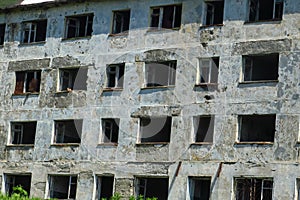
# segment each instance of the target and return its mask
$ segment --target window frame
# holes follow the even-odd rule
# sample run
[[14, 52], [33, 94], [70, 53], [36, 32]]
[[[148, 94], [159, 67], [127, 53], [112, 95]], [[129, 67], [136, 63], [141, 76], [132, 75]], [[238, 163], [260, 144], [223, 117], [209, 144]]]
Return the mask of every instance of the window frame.
[[5, 41], [5, 37], [6, 27], [6, 23], [0, 23], [0, 46], [3, 46]]
[[[33, 146], [35, 142], [36, 132], [37, 125], [37, 121], [11, 121], [10, 124], [10, 128], [8, 140], [8, 146]], [[33, 135], [33, 143], [24, 143], [23, 138], [25, 125], [30, 123], [31, 124], [35, 124], [35, 129]], [[20, 135], [17, 140], [18, 141], [14, 143], [16, 132], [21, 132], [16, 134]], [[19, 128], [15, 128], [16, 126], [20, 126]]]
[[[211, 114], [212, 115], [201, 115], [193, 116], [192, 120], [193, 125], [192, 132], [192, 144], [212, 144], [214, 141], [215, 123], [215, 115]], [[212, 131], [212, 141], [197, 141], [198, 131], [200, 127], [199, 126], [201, 119], [202, 118], [208, 118], [210, 119], [209, 126], [208, 124], [209, 128], [212, 124], [213, 126], [211, 130], [208, 129], [206, 133], [206, 134], [210, 134], [209, 131]]]
[[[209, 57], [205, 58], [198, 58], [197, 72], [196, 81], [196, 86], [207, 85], [216, 85], [218, 84], [219, 74], [219, 68], [220, 58], [218, 57]], [[204, 73], [200, 71], [204, 69], [202, 68], [208, 68], [208, 74], [204, 76], [206, 77], [206, 76], [208, 77], [208, 81], [206, 81], [202, 82], [202, 74], [204, 74]], [[217, 69], [215, 72], [217, 73], [215, 74], [213, 74], [214, 67], [218, 68]], [[209, 64], [209, 66], [207, 66], [203, 63], [208, 62]], [[212, 80], [214, 75], [216, 79], [215, 81]]]
[[[87, 13], [85, 14], [81, 14], [77, 15], [67, 16], [65, 18], [65, 26], [64, 39], [68, 39], [83, 38], [91, 37], [93, 32], [94, 14], [95, 13]], [[82, 17], [86, 17], [85, 22], [84, 32], [83, 36], [80, 36], [80, 29], [81, 31], [80, 22], [80, 18]], [[74, 28], [75, 30], [75, 36], [68, 37], [70, 28]], [[75, 21], [75, 25], [71, 24], [71, 21]], [[91, 28], [91, 33], [88, 33], [89, 28]]]
[[[17, 186], [16, 183], [16, 177], [28, 177], [30, 180], [29, 185], [29, 191], [25, 190], [29, 193], [27, 194], [30, 195], [31, 186], [32, 178], [32, 174], [30, 173], [19, 173], [15, 174], [11, 173], [4, 173], [4, 188], [3, 190], [8, 194], [12, 194], [13, 190], [11, 191], [10, 187], [11, 188], [12, 188], [16, 186]], [[12, 178], [14, 180], [7, 182], [9, 181], [7, 180]], [[24, 189], [27, 189], [25, 188], [24, 187], [23, 185], [23, 188]], [[18, 185], [20, 185], [19, 183]]]
[[[173, 5], [169, 5], [155, 6], [150, 8], [150, 30], [161, 30], [166, 29], [179, 30], [181, 26], [182, 20], [182, 4], [171, 4]], [[173, 7], [173, 13], [172, 24], [171, 28], [167, 28], [163, 27], [164, 15], [164, 9], [168, 7]], [[158, 22], [157, 26], [153, 26], [153, 17], [158, 17]], [[180, 18], [178, 19], [176, 19], [177, 12], [176, 14], [177, 7], [180, 8]], [[177, 28], [176, 24], [176, 20], [179, 20], [180, 25]], [[159, 13], [154, 13], [154, 10], [158, 10], [159, 8]]]
[[[176, 83], [177, 60], [171, 60], [167, 61], [161, 61], [145, 62], [144, 69], [145, 71], [144, 84], [142, 89], [154, 88], [169, 87], [175, 87]], [[164, 79], [163, 81], [168, 83], [163, 85], [158, 84], [156, 80], [161, 74], [161, 66], [159, 65], [163, 65], [163, 67], [166, 67], [167, 65], [168, 69], [168, 76], [163, 78], [168, 78], [166, 79], [168, 80]], [[151, 67], [151, 65], [156, 65], [153, 67]]]
[[[140, 193], [140, 188], [143, 187], [144, 189], [143, 195], [143, 199], [146, 200], [148, 198], [146, 194], [147, 194], [147, 190], [148, 184], [149, 179], [159, 179], [164, 180], [162, 179], [167, 179], [168, 185], [169, 183], [169, 177], [165, 176], [135, 176], [134, 181], [134, 193], [136, 197], [139, 197]], [[146, 183], [142, 186], [141, 187], [140, 180], [144, 180], [144, 183]], [[167, 198], [169, 195], [169, 191], [170, 193], [168, 186], [167, 188]]]
[[101, 190], [103, 183], [103, 177], [108, 177], [113, 179], [112, 192], [112, 194], [114, 194], [115, 186], [115, 177], [112, 173], [111, 175], [95, 175], [96, 185], [94, 199], [97, 200], [101, 200], [103, 198], [102, 194], [102, 190]]
[[[122, 63], [118, 64], [111, 64], [106, 67], [106, 76], [107, 78], [106, 85], [105, 89], [108, 90], [112, 90], [117, 89], [115, 90], [122, 89], [123, 89], [124, 85], [125, 66], [125, 63]], [[114, 86], [110, 86], [110, 79], [111, 75], [114, 75]], [[110, 69], [115, 68], [115, 71], [114, 71]]]
[[[117, 145], [118, 143], [120, 128], [119, 130], [120, 118], [104, 118], [102, 119], [101, 120], [101, 139], [100, 143], [103, 144], [113, 144]], [[107, 138], [110, 140], [108, 141], [105, 140], [106, 136], [106, 125], [109, 124], [110, 124], [110, 131], [109, 136], [111, 137]], [[115, 129], [117, 129], [116, 136], [116, 141], [112, 141], [114, 137], [114, 133]], [[114, 127], [115, 126], [117, 127]]]
[[[49, 174], [48, 177], [48, 185], [49, 185], [47, 199], [50, 198], [55, 198], [50, 196], [52, 196], [54, 191], [53, 188], [54, 183], [53, 178], [58, 177], [69, 177], [68, 185], [67, 198], [68, 199], [76, 199], [76, 197], [78, 186], [78, 175], [74, 174]], [[72, 187], [72, 185], [75, 185], [76, 190], [75, 191], [75, 198], [70, 198]], [[76, 183], [72, 182], [72, 180], [75, 176], [76, 180]]]
[[[280, 57], [280, 53], [271, 53], [267, 54], [254, 54], [242, 55], [242, 65], [240, 77], [239, 84], [258, 83], [277, 82], [278, 82], [279, 76]], [[274, 57], [276, 56], [277, 61], [276, 59], [277, 66], [270, 66], [272, 67], [271, 69], [275, 71], [277, 76], [276, 79], [265, 78], [256, 80], [253, 80], [253, 69], [255, 69], [258, 67], [257, 66], [253, 64], [254, 60], [259, 58], [260, 57]]]
[[[239, 200], [237, 196], [239, 192], [238, 184], [238, 180], [244, 180], [242, 181], [250, 180], [251, 182], [251, 184], [249, 190], [250, 192], [256, 191], [253, 189], [258, 187], [259, 186], [255, 187], [255, 185], [252, 185], [252, 181], [256, 181], [261, 180], [262, 182], [261, 186], [260, 199], [263, 200], [263, 196], [265, 189], [268, 190], [272, 189], [271, 190], [272, 197], [271, 195], [271, 197], [273, 200], [274, 182], [273, 178], [269, 177], [234, 177], [234, 199]], [[264, 188], [264, 182], [267, 181], [272, 181], [272, 188]], [[250, 200], [255, 200], [253, 196], [251, 195], [254, 195], [250, 193], [249, 196]], [[246, 192], [242, 190], [243, 194]]]
[[[259, 9], [260, 5], [259, 5], [261, 0], [248, 0], [248, 16], [247, 23], [263, 22], [266, 21], [281, 21], [283, 17], [284, 11], [284, 0], [274, 0], [273, 4], [272, 13], [272, 18], [270, 19], [259, 19], [259, 15], [261, 10]], [[257, 5], [254, 12], [255, 12], [255, 18], [253, 21], [251, 18], [251, 5], [252, 1], [257, 1]], [[280, 4], [280, 17], [276, 17], [276, 5]]]
[[[224, 22], [224, 7], [225, 1], [223, 0], [205, 0], [204, 3], [204, 12], [202, 13], [206, 14], [202, 17], [203, 21], [203, 25], [204, 27], [215, 26], [222, 26]], [[223, 2], [222, 17], [222, 23], [216, 23], [215, 20], [217, 19], [215, 19], [216, 7], [215, 2]], [[209, 22], [208, 24], [208, 17], [210, 12], [211, 12]], [[212, 9], [212, 11], [209, 11], [209, 7], [213, 8]]]
[[[30, 70], [26, 71], [15, 71], [16, 82], [15, 85], [15, 89], [13, 94], [15, 95], [30, 94], [38, 94], [40, 93], [41, 81], [41, 70]], [[30, 87], [30, 83], [34, 79], [38, 81], [36, 88], [39, 91], [35, 91], [33, 92], [29, 91]], [[24, 81], [23, 79], [22, 89], [22, 92], [17, 91], [17, 87], [21, 87], [20, 86], [16, 84], [18, 84], [17, 78], [18, 80], [18, 75], [21, 76], [25, 76], [23, 77]], [[30, 81], [28, 79], [29, 73], [33, 73], [33, 79], [30, 80]], [[28, 84], [28, 88], [27, 90], [27, 86]], [[18, 81], [21, 82], [22, 82], [22, 81]]]
[[187, 192], [188, 198], [186, 199], [190, 200], [194, 200], [194, 198], [191, 198], [195, 196], [195, 187], [196, 181], [208, 181], [210, 182], [209, 195], [209, 199], [211, 195], [210, 194], [211, 186], [212, 182], [210, 181], [212, 181], [212, 177], [210, 176], [189, 176], [188, 179], [188, 185]]
[[[54, 120], [54, 132], [52, 142], [53, 140], [52, 145], [63, 145], [61, 146], [68, 145], [80, 145], [82, 141], [81, 142], [82, 133], [83, 119], [65, 119], [63, 120]], [[74, 137], [75, 139], [73, 140], [78, 140], [78, 142], [65, 142], [66, 128], [66, 123], [73, 123], [72, 126], [74, 126], [76, 130], [76, 135], [77, 133], [78, 138]], [[81, 123], [80, 127], [81, 129], [82, 130], [78, 130], [78, 124], [76, 127], [76, 123]]]
[[[47, 34], [47, 28], [48, 20], [46, 19], [37, 19], [39, 20], [27, 21], [22, 22], [21, 27], [22, 25], [21, 38], [21, 44], [24, 44], [40, 43], [46, 42]], [[38, 30], [40, 27], [42, 22], [44, 22], [45, 28], [44, 32], [43, 40], [36, 41], [38, 40], [37, 35]], [[25, 41], [27, 32], [28, 32], [28, 36], [27, 41]]]
[[[131, 10], [129, 9], [126, 9], [122, 10], [117, 10], [113, 11], [113, 16], [111, 32], [112, 35], [121, 34], [128, 34], [130, 29], [131, 14]], [[129, 14], [128, 23], [128, 30], [126, 27], [124, 30], [124, 27], [126, 23], [125, 17], [125, 13], [128, 14]], [[117, 31], [118, 27], [117, 28], [118, 20], [118, 16], [121, 16], [120, 31]], [[128, 12], [130, 13], [127, 13]]]

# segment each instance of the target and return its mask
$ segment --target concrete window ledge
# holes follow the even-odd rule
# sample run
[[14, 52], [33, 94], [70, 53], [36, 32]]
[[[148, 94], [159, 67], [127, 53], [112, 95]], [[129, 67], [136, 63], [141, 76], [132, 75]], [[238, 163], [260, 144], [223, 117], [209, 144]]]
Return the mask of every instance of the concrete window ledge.
[[21, 97], [24, 96], [22, 97], [31, 96], [37, 96], [41, 93], [35, 92], [33, 93], [29, 92], [28, 93], [24, 93], [16, 94], [13, 93], [12, 95], [13, 97], [16, 96], [16, 97], [21, 96]]
[[98, 147], [117, 147], [118, 145], [118, 143], [101, 143], [96, 146]]
[[273, 142], [235, 142], [234, 145], [239, 146], [250, 146], [254, 145], [261, 146], [268, 145], [266, 146], [271, 146], [275, 143]]
[[72, 41], [77, 40], [87, 40], [91, 39], [91, 36], [86, 36], [82, 37], [78, 37], [66, 38], [62, 38], [62, 42]]
[[39, 42], [24, 43], [20, 43], [19, 46], [19, 47], [34, 46], [42, 45], [46, 44], [46, 41], [41, 41]]
[[190, 146], [208, 146], [213, 145], [213, 142], [194, 142], [196, 143], [191, 143]]
[[79, 147], [80, 145], [80, 143], [53, 143], [55, 144], [51, 144], [51, 146], [56, 147], [69, 147], [70, 146], [75, 147]]
[[136, 143], [136, 147], [161, 147], [168, 146], [169, 144], [169, 142], [145, 142], [143, 143]]
[[7, 146], [6, 144], [6, 148], [11, 149], [23, 149], [34, 148], [34, 144], [8, 144]]

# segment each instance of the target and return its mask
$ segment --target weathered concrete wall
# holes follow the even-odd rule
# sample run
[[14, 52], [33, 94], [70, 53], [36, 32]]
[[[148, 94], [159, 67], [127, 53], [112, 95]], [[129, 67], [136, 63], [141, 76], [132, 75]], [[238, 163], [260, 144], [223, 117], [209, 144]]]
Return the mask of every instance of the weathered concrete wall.
[[[247, 1], [235, 0], [225, 1], [224, 26], [201, 28], [203, 16], [203, 1], [189, 0], [179, 1], [163, 0], [135, 1], [108, 1], [68, 4], [61, 7], [21, 10], [0, 14], [0, 23], [7, 23], [5, 43], [0, 50], [0, 144], [0, 187], [4, 173], [32, 173], [31, 194], [41, 197], [47, 197], [48, 174], [78, 174], [78, 182], [77, 199], [92, 199], [94, 186], [94, 174], [110, 173], [115, 175], [115, 191], [128, 196], [134, 194], [134, 176], [154, 176], [169, 177], [169, 199], [187, 199], [188, 176], [212, 176], [212, 199], [233, 199], [233, 179], [240, 176], [273, 177], [274, 182], [273, 197], [280, 200], [293, 199], [295, 195], [295, 182], [300, 173], [299, 160], [299, 82], [300, 68], [299, 51], [300, 3], [296, 0], [286, 0], [283, 21], [245, 24], [247, 17]], [[238, 114], [269, 114], [276, 114], [276, 129], [274, 145], [236, 145]], [[280, 53], [278, 83], [264, 84], [240, 85], [242, 55], [257, 53]], [[136, 145], [139, 128], [139, 120], [140, 116], [172, 116], [171, 142], [166, 145]], [[153, 89], [143, 90], [144, 80], [144, 62], [156, 60], [177, 60], [176, 86], [172, 88]], [[179, 31], [166, 30], [157, 32], [148, 31], [150, 11], [149, 7], [175, 3], [183, 3], [182, 25]], [[216, 90], [202, 91], [195, 87], [197, 58], [220, 56], [219, 83]], [[80, 146], [53, 146], [54, 120], [83, 119], [82, 140]], [[88, 69], [87, 90], [67, 93], [57, 93], [58, 68], [83, 67]], [[63, 40], [65, 16], [94, 12], [93, 34], [90, 38]], [[37, 120], [37, 128], [34, 147], [7, 147], [11, 121], [26, 121]], [[191, 145], [192, 117], [200, 114], [215, 114], [214, 143], [209, 145]], [[13, 95], [16, 80], [14, 70], [41, 69], [41, 91], [39, 95]], [[45, 43], [24, 45], [19, 43], [21, 36], [20, 22], [24, 21], [48, 18], [47, 38]], [[119, 142], [117, 146], [109, 146], [99, 145], [101, 118], [120, 118]], [[105, 73], [106, 65], [125, 62], [124, 90], [120, 91], [104, 91], [106, 77]], [[112, 10], [119, 10], [131, 8], [130, 30], [128, 35], [110, 36], [112, 17]], [[220, 162], [224, 162], [219, 178], [217, 174]], [[178, 161], [182, 161], [182, 165], [176, 177]]]

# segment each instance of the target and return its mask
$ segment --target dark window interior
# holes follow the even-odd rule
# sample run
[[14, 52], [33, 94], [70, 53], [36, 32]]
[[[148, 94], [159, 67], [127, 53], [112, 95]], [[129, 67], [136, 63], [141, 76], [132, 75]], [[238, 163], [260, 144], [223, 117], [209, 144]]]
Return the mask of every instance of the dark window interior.
[[3, 45], [4, 44], [5, 34], [6, 24], [0, 24], [0, 45]]
[[200, 83], [218, 83], [218, 79], [219, 63], [219, 57], [213, 57], [215, 58], [205, 59], [200, 59], [200, 75], [201, 75], [200, 79]]
[[176, 73], [176, 61], [168, 61], [164, 62], [156, 62], [146, 63], [146, 67], [145, 65], [146, 71], [146, 87], [150, 87], [165, 86], [175, 85]]
[[206, 9], [207, 7], [206, 14], [206, 21], [205, 25], [210, 25], [223, 24], [223, 19], [224, 5], [224, 1], [209, 1], [211, 2], [206, 2]]
[[125, 10], [123, 11], [115, 11], [114, 13], [114, 17], [113, 32], [111, 33], [115, 34], [127, 31], [129, 30], [130, 18], [130, 10]]
[[[41, 71], [25, 71], [21, 72], [16, 72], [16, 84], [14, 94], [20, 94], [29, 92], [32, 93], [39, 92], [40, 90]], [[25, 84], [24, 83], [25, 81]], [[25, 89], [24, 87], [25, 86]]]
[[98, 191], [97, 198], [98, 200], [102, 200], [104, 198], [108, 199], [113, 196], [113, 191], [114, 177], [112, 176], [101, 176], [103, 177], [98, 177], [97, 193]]
[[60, 69], [60, 91], [73, 90], [86, 90], [87, 88], [87, 68], [74, 68], [72, 69]]
[[92, 14], [88, 14], [90, 15], [73, 16], [69, 17], [66, 18], [67, 24], [67, 29], [66, 38], [83, 37], [91, 36], [93, 31], [92, 27], [93, 25], [93, 19], [94, 15]]
[[76, 197], [77, 179], [77, 177], [75, 176], [51, 176], [50, 179], [50, 198], [65, 199], [75, 199]]
[[243, 116], [239, 116], [240, 124], [240, 142], [273, 142], [274, 140], [275, 128], [276, 115], [241, 115]]
[[140, 139], [141, 143], [146, 142], [170, 142], [171, 126], [172, 122], [172, 118], [170, 117], [158, 117], [154, 118], [150, 117], [152, 118], [141, 118], [140, 121]]
[[274, 1], [276, 0], [250, 0], [249, 20], [250, 22], [268, 20], [272, 20], [272, 19], [276, 20], [280, 20], [282, 19], [283, 11], [283, 1], [279, 1], [275, 2], [275, 7], [274, 5]]
[[22, 43], [28, 43], [44, 41], [46, 40], [47, 26], [47, 20], [37, 20], [39, 21], [24, 22], [23, 26], [24, 26], [23, 30], [23, 34]]
[[12, 140], [12, 144], [34, 144], [36, 131], [36, 126], [37, 122], [13, 122], [11, 125]]
[[270, 54], [268, 55], [247, 56], [242, 57], [244, 58], [244, 81], [257, 81], [274, 80], [278, 80], [278, 70], [279, 58], [279, 54]]
[[195, 141], [196, 142], [213, 142], [214, 123], [214, 116], [200, 116], [194, 118], [194, 127], [196, 136]]
[[107, 87], [112, 88], [116, 88], [114, 87], [121, 88], [123, 87], [124, 77], [124, 73], [125, 65], [123, 62], [122, 64], [110, 65], [108, 66], [107, 71], [107, 79], [108, 77]]
[[143, 195], [144, 198], [150, 198], [155, 197], [160, 200], [167, 200], [168, 198], [168, 178], [140, 178], [138, 179], [139, 185], [138, 191], [139, 191], [138, 195]]
[[190, 181], [190, 191], [191, 189], [190, 195], [191, 195], [190, 199], [193, 200], [209, 200], [210, 196], [210, 192], [211, 178], [191, 178]]
[[30, 195], [31, 181], [31, 175], [6, 175], [6, 180], [5, 185], [6, 185], [5, 189], [7, 194], [11, 195], [13, 191], [13, 187], [18, 186], [22, 186], [23, 189], [27, 192], [28, 192], [28, 195]]
[[80, 143], [81, 141], [82, 123], [84, 121], [80, 120], [65, 120], [61, 121], [55, 121], [55, 143]]
[[106, 143], [116, 143], [118, 142], [119, 126], [119, 119], [103, 119], [102, 123], [103, 127], [104, 135], [103, 142]]
[[251, 178], [239, 178], [235, 180], [236, 182], [236, 200], [256, 200], [260, 199], [267, 200], [272, 200], [273, 180], [269, 179]]

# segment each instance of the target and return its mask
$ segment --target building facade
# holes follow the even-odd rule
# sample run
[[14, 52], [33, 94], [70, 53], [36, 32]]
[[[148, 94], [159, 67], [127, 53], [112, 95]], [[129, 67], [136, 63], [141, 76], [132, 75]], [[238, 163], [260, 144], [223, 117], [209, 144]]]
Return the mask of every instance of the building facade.
[[136, 0], [125, 1], [117, 0], [81, 1], [58, 0], [25, 5], [12, 5], [1, 9], [0, 16], [0, 162], [0, 186], [2, 192], [11, 193], [13, 186], [22, 185], [33, 197], [90, 200], [111, 196], [114, 192], [126, 197], [140, 195], [174, 200], [219, 199], [276, 199], [280, 200], [297, 199], [300, 186], [299, 145], [300, 139], [299, 134], [300, 34], [300, 1], [296, 0]]

